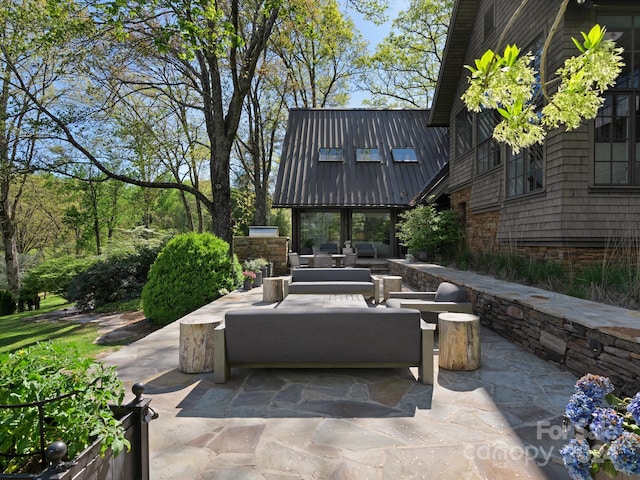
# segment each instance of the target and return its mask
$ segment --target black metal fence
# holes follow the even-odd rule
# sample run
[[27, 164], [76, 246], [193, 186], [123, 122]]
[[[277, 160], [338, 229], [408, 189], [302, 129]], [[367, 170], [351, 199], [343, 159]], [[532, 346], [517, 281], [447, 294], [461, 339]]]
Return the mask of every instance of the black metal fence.
[[39, 450], [31, 454], [0, 453], [3, 457], [39, 457], [43, 468], [42, 473], [32, 474], [0, 474], [0, 480], [34, 479], [39, 480], [149, 480], [149, 432], [148, 423], [158, 416], [149, 405], [151, 400], [142, 398], [144, 384], [135, 384], [132, 389], [135, 397], [129, 404], [120, 406], [111, 406], [114, 415], [120, 422], [125, 431], [125, 437], [131, 444], [131, 449], [116, 456], [110, 449], [104, 456], [100, 455], [100, 443], [96, 441], [70, 462], [62, 461], [66, 453], [66, 445], [62, 442], [55, 442], [50, 445], [45, 445], [44, 429], [46, 405], [63, 399], [78, 393], [71, 393], [43, 401], [17, 405], [0, 405], [0, 409], [27, 408], [37, 408], [39, 419]]

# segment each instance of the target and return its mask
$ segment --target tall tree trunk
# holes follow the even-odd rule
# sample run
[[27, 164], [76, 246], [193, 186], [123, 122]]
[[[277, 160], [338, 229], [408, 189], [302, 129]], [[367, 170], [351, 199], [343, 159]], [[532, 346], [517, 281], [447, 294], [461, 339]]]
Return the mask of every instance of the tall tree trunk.
[[20, 288], [19, 263], [15, 228], [10, 210], [8, 211], [4, 201], [0, 211], [0, 221], [2, 233], [2, 238], [5, 250], [5, 263], [8, 288], [12, 293], [17, 294]]
[[188, 200], [184, 191], [179, 191], [184, 210], [187, 223], [187, 227], [189, 231], [194, 231], [194, 224], [191, 209]]

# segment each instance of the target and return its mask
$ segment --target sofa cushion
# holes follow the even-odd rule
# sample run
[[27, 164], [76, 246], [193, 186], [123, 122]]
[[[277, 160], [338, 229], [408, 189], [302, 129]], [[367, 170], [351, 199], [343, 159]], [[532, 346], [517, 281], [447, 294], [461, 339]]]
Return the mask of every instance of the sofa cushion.
[[468, 295], [466, 289], [457, 285], [447, 282], [443, 282], [439, 284], [434, 300], [436, 302], [468, 302]]
[[289, 285], [288, 290], [289, 294], [329, 294], [342, 293], [346, 294], [355, 293], [363, 293], [373, 294], [375, 286], [373, 282], [329, 281], [331, 282], [294, 282]]
[[227, 359], [231, 365], [251, 364], [312, 363], [398, 363], [418, 366], [421, 356], [420, 311], [409, 309], [375, 309], [362, 307], [358, 308], [324, 308], [314, 311], [304, 308], [245, 309], [227, 312], [225, 316], [225, 339]]
[[310, 268], [308, 269], [300, 269], [292, 271], [292, 284], [298, 282], [372, 282], [370, 269], [364, 268]]

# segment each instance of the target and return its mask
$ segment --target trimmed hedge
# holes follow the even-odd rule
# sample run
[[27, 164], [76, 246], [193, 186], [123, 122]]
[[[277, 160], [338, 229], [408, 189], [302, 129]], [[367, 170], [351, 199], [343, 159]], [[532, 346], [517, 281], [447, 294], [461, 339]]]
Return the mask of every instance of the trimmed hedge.
[[241, 280], [241, 267], [236, 257], [231, 261], [229, 244], [210, 233], [186, 233], [173, 238], [160, 253], [151, 268], [147, 282], [142, 292], [144, 313], [153, 323], [163, 325], [174, 321], [219, 297], [240, 284]]

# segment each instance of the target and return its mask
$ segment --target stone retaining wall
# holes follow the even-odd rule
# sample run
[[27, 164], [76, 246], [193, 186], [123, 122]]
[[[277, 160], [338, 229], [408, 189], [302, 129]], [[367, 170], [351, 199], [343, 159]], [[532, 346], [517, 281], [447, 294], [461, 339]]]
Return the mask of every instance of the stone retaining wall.
[[633, 395], [640, 390], [640, 312], [597, 303], [527, 286], [505, 282], [489, 277], [427, 264], [405, 262], [401, 260], [389, 260], [389, 275], [401, 275], [405, 283], [418, 290], [433, 291], [442, 280], [463, 286], [468, 290], [475, 314], [479, 315], [483, 324], [542, 358], [561, 365], [578, 375], [591, 373], [609, 376], [621, 395]]

